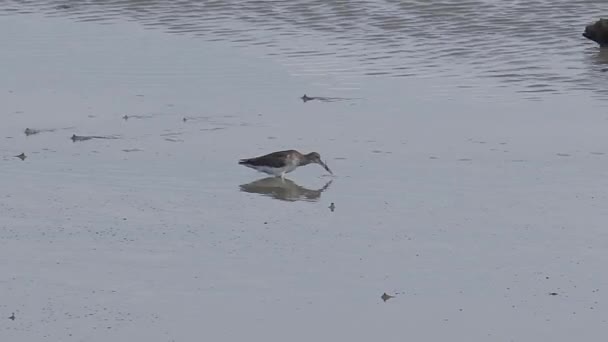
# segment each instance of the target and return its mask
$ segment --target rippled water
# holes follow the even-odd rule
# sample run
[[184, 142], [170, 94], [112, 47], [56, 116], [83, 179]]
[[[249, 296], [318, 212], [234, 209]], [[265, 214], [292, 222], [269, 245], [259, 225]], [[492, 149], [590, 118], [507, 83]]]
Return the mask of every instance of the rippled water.
[[[385, 340], [548, 341], [597, 340], [608, 333], [607, 251], [608, 139], [606, 52], [581, 36], [585, 24], [600, 17], [603, 1], [4, 1], [0, 2], [0, 232], [0, 341], [104, 341], [356, 341]], [[330, 177], [316, 164], [297, 169], [283, 182], [237, 164], [237, 160], [283, 149], [318, 152], [336, 175]]]
[[107, 1], [100, 2], [46, 1], [14, 1], [5, 1], [1, 9], [5, 14], [39, 12], [52, 16], [66, 16], [83, 21], [98, 21], [108, 23], [114, 20], [133, 20], [147, 27], [162, 29], [175, 34], [187, 34], [211, 41], [226, 41], [240, 47], [262, 49], [264, 55], [272, 56], [288, 66], [293, 73], [301, 75], [330, 75], [341, 78], [340, 87], [348, 87], [347, 79], [360, 76], [380, 76], [403, 77], [436, 75], [464, 87], [476, 85], [475, 77], [490, 77], [505, 86], [514, 86], [520, 92], [562, 94], [574, 90], [588, 90], [606, 94], [606, 76], [597, 74], [608, 62], [608, 57], [580, 35], [585, 25], [600, 16], [605, 6], [601, 1], [495, 1], [392, 1], [388, 0], [364, 1]]

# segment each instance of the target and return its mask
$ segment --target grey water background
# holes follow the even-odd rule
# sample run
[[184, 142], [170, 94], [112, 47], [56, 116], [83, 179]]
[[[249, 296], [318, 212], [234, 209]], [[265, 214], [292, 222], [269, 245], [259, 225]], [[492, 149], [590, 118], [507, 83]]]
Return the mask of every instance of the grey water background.
[[[155, 341], [212, 340], [460, 340], [481, 341], [596, 340], [608, 331], [606, 300], [608, 242], [605, 228], [607, 188], [606, 93], [608, 54], [581, 36], [584, 26], [602, 16], [602, 1], [487, 1], [0, 1], [0, 118], [0, 276], [0, 337], [9, 340]], [[315, 165], [296, 170], [284, 184], [237, 165], [236, 160], [286, 148], [319, 152], [337, 175], [331, 178]], [[303, 95], [336, 98], [332, 101], [301, 101]], [[70, 141], [72, 135], [117, 138]], [[379, 297], [385, 292], [396, 297], [385, 302]], [[25, 128], [40, 130], [38, 134], [24, 135]]]

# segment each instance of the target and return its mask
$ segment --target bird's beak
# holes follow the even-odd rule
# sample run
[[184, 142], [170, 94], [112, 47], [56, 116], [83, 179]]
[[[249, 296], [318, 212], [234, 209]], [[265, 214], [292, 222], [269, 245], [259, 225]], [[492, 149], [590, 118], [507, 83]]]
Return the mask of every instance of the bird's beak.
[[325, 163], [321, 160], [320, 159], [318, 163], [327, 171], [331, 174], [333, 175], [333, 173]]

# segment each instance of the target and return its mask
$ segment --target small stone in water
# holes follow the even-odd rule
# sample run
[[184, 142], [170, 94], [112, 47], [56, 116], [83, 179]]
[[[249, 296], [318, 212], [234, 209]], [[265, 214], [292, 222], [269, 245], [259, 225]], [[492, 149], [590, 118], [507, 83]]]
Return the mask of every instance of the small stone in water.
[[395, 297], [387, 294], [388, 293], [383, 293], [383, 296], [382, 294], [381, 299], [385, 302], [392, 298], [393, 298]]

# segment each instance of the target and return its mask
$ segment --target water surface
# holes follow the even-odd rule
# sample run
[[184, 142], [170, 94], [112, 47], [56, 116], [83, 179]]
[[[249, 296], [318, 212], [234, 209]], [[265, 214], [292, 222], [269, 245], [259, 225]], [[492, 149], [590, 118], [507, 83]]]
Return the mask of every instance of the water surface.
[[[601, 15], [601, 1], [145, 1], [5, 1], [0, 4], [1, 62], [0, 194], [0, 314], [16, 318], [0, 320], [1, 336], [13, 340], [146, 341], [211, 340], [299, 341], [322, 340], [466, 340], [595, 340], [606, 334], [606, 254], [607, 144], [605, 53], [581, 36], [584, 26]], [[284, 184], [236, 164], [238, 159], [289, 148], [319, 152], [337, 176], [329, 178], [319, 166], [310, 165], [291, 173]], [[337, 101], [302, 101], [303, 94]], [[70, 140], [72, 135], [113, 139]], [[381, 297], [384, 292], [397, 296], [385, 302]]]

